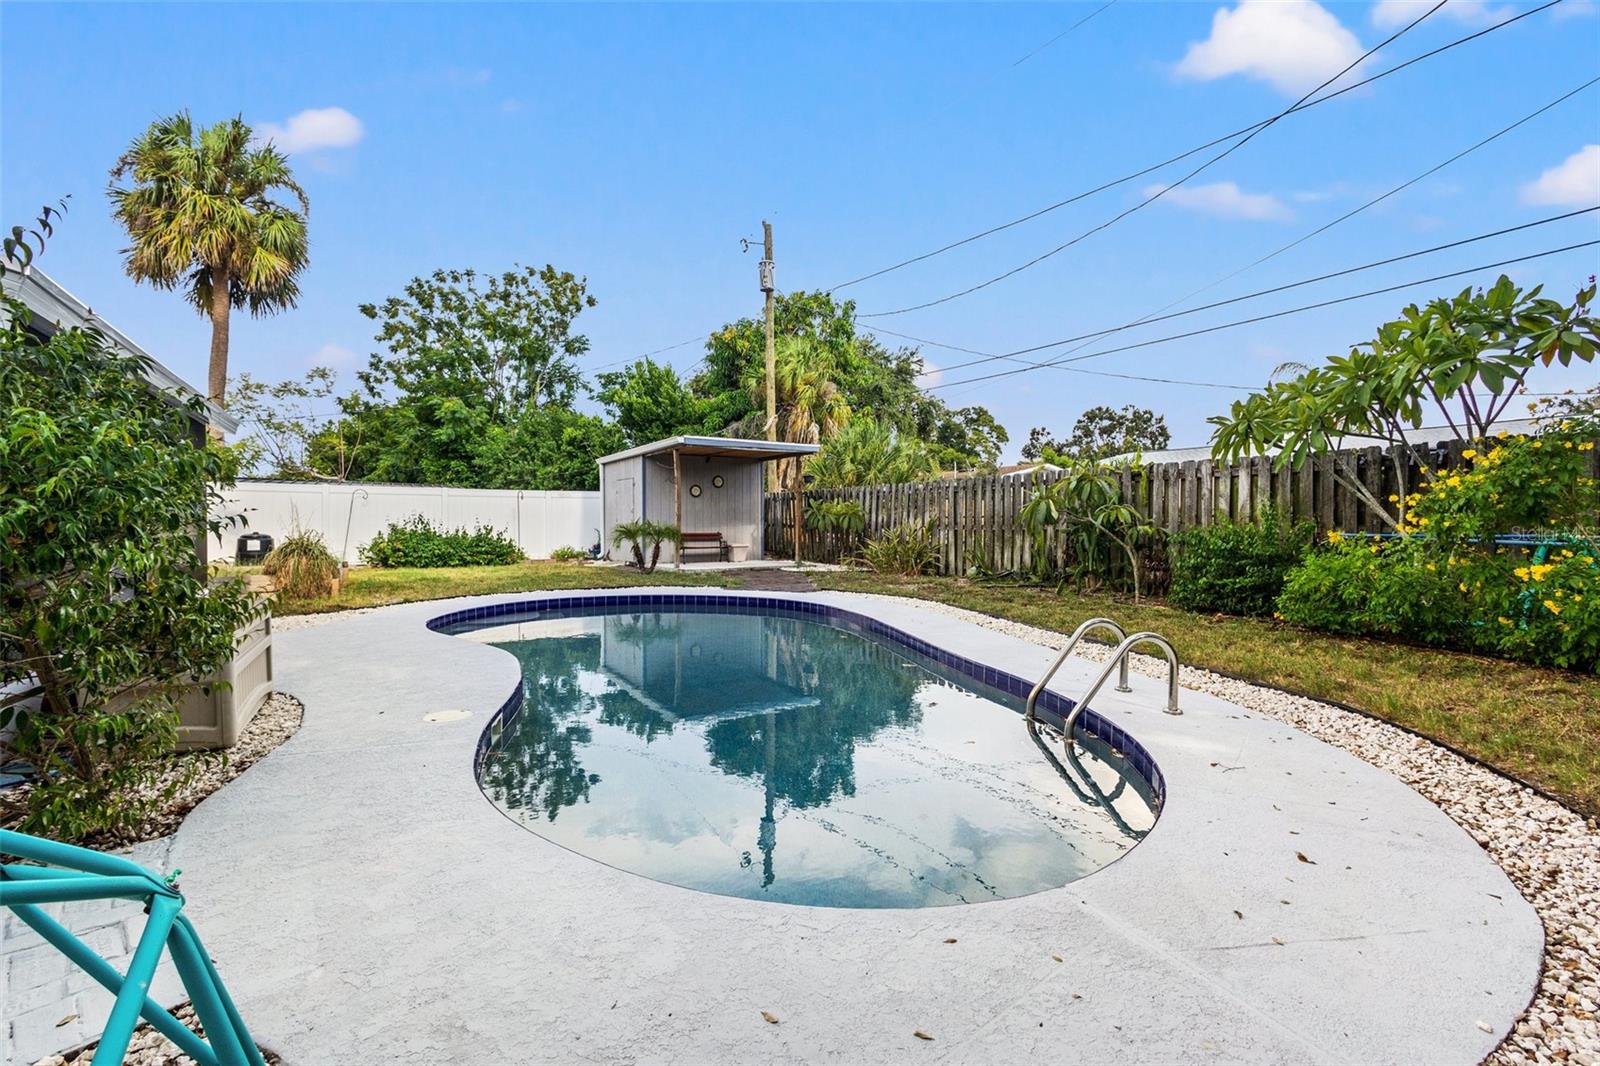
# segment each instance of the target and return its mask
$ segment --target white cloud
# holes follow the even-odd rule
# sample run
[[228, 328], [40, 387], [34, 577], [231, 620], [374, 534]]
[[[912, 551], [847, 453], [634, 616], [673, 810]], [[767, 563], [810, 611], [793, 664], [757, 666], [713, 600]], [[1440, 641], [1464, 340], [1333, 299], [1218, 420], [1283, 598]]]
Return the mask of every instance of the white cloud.
[[261, 142], [270, 141], [284, 153], [295, 154], [322, 149], [348, 147], [360, 141], [364, 135], [362, 123], [351, 113], [340, 107], [307, 109], [291, 116], [282, 123], [270, 122], [257, 123], [254, 128], [256, 139]]
[[1535, 180], [1521, 186], [1521, 199], [1524, 204], [1562, 206], [1589, 206], [1600, 202], [1600, 144], [1590, 144], [1577, 151], [1563, 162], [1546, 170]]
[[1556, 21], [1563, 21], [1567, 19], [1592, 16], [1600, 10], [1600, 6], [1592, 0], [1567, 0], [1549, 12]]
[[318, 366], [336, 368], [353, 362], [356, 357], [354, 352], [347, 348], [333, 343], [328, 343], [323, 345], [314, 353], [307, 357], [306, 364], [310, 366]]
[[507, 98], [501, 101], [500, 108], [501, 112], [507, 114], [516, 114], [521, 112], [526, 109], [526, 104], [521, 99], [515, 98]]
[[927, 389], [939, 387], [944, 381], [944, 370], [924, 360], [922, 372], [917, 376], [915, 383], [919, 388]]
[[1334, 15], [1313, 0], [1241, 0], [1235, 9], [1221, 8], [1214, 14], [1211, 35], [1205, 40], [1192, 43], [1174, 71], [1180, 77], [1206, 81], [1237, 74], [1265, 81], [1283, 93], [1298, 96], [1357, 60], [1364, 50], [1357, 39]]
[[[1224, 218], [1260, 221], [1287, 221], [1293, 218], [1293, 212], [1272, 194], [1243, 192], [1235, 182], [1225, 181], [1200, 185], [1183, 185], [1168, 189], [1160, 199], [1197, 212]], [[1162, 192], [1164, 185], [1151, 185], [1143, 191], [1147, 198]]]
[[[1453, 17], [1458, 21], [1472, 25], [1485, 25], [1503, 20], [1517, 13], [1513, 7], [1492, 5], [1485, 0], [1450, 0], [1438, 11], [1439, 15]], [[1371, 10], [1371, 20], [1375, 26], [1385, 29], [1395, 29], [1414, 21], [1433, 6], [1433, 0], [1378, 0]]]

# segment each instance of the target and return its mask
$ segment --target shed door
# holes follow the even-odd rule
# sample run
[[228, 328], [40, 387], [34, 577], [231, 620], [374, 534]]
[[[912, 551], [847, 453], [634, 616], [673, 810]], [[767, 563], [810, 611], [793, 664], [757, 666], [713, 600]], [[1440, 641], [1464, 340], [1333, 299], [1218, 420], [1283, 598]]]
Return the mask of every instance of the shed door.
[[618, 524], [634, 521], [638, 518], [636, 488], [636, 479], [632, 477], [618, 477], [608, 476], [606, 480], [607, 494], [605, 509], [607, 524], [613, 527]]

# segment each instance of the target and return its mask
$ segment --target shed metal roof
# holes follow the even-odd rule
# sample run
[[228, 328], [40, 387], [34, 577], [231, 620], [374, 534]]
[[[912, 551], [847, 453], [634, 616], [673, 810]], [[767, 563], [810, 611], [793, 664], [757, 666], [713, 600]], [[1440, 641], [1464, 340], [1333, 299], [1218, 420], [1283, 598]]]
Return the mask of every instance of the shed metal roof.
[[[5, 293], [23, 303], [36, 317], [56, 327], [94, 327], [114, 346], [123, 352], [146, 360], [149, 368], [147, 378], [150, 384], [160, 391], [186, 398], [202, 395], [114, 326], [97, 316], [90, 307], [37, 267], [29, 266], [18, 270], [10, 262], [0, 282]], [[205, 404], [210, 424], [230, 433], [239, 430], [239, 422], [221, 408], [206, 399]]]
[[676, 451], [686, 454], [728, 457], [762, 461], [815, 454], [820, 450], [819, 445], [734, 438], [684, 435], [664, 439], [601, 457], [597, 460], [602, 465], [620, 460]]

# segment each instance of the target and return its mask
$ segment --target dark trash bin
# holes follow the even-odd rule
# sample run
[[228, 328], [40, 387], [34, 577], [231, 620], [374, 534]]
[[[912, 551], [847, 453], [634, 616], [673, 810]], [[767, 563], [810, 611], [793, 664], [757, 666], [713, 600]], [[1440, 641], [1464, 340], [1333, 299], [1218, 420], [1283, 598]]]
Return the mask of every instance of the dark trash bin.
[[247, 533], [237, 538], [235, 561], [241, 565], [251, 565], [261, 563], [274, 547], [274, 538], [270, 535], [254, 533]]

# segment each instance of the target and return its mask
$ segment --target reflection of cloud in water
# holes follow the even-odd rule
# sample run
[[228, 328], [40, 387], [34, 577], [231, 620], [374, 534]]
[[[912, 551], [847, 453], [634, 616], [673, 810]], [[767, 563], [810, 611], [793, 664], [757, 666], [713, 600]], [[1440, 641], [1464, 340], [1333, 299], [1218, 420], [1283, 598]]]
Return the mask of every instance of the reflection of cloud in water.
[[[499, 627], [525, 672], [525, 705], [499, 742], [483, 776], [487, 793], [532, 830], [603, 862], [658, 879], [714, 892], [825, 905], [917, 906], [1011, 896], [1064, 884], [1118, 856], [1131, 841], [1102, 811], [1075, 799], [1028, 739], [1016, 711], [951, 683], [950, 678], [886, 645], [814, 622], [779, 616], [644, 613], [561, 620], [561, 637], [540, 637], [536, 621]], [[1095, 764], [1106, 783], [1117, 779], [1112, 766]]]

